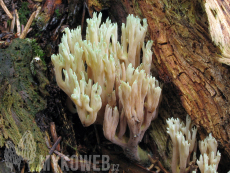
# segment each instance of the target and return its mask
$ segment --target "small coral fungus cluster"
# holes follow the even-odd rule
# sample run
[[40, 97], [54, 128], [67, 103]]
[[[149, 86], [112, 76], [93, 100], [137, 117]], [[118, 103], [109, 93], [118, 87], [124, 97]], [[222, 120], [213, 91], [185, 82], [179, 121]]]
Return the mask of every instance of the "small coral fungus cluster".
[[[167, 132], [170, 136], [172, 140], [173, 144], [173, 154], [171, 167], [172, 169], [172, 173], [196, 172], [197, 167], [199, 167], [201, 173], [216, 173], [220, 159], [221, 155], [217, 149], [217, 141], [213, 138], [211, 134], [202, 141], [199, 141], [200, 158], [196, 161], [197, 146], [196, 148], [197, 143], [196, 138], [197, 129], [191, 127], [191, 120], [189, 116], [187, 116], [186, 119], [186, 125], [178, 119], [176, 119], [172, 118], [167, 120], [168, 128], [167, 127]], [[198, 166], [195, 165], [196, 162]]]
[[94, 123], [98, 123], [103, 125], [104, 134], [107, 139], [122, 147], [128, 157], [134, 160], [140, 161], [143, 154], [141, 149], [137, 145], [142, 139], [144, 134], [150, 125], [151, 121], [157, 116], [157, 109], [161, 94], [161, 89], [157, 80], [151, 76], [150, 70], [152, 61], [152, 50], [151, 52], [152, 41], [148, 41], [145, 46], [144, 39], [147, 29], [147, 22], [145, 18], [142, 22], [143, 26], [140, 19], [131, 15], [127, 16], [127, 23], [122, 25], [121, 45], [118, 41], [117, 24], [107, 19], [105, 23], [101, 24], [101, 13], [97, 16], [95, 12], [93, 18], [87, 20], [88, 26], [86, 32], [86, 40], [82, 39], [80, 26], [73, 30], [65, 29], [65, 33], [59, 46], [59, 54], [51, 56], [55, 69], [56, 79], [59, 86], [71, 99], [75, 105], [80, 119], [84, 126], [88, 126]]

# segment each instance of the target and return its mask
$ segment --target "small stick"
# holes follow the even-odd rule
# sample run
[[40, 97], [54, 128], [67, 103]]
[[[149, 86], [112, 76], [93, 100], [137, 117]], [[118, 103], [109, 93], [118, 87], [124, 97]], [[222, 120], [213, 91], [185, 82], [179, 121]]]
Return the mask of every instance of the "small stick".
[[157, 166], [155, 166], [156, 170], [157, 168], [156, 173], [158, 173], [162, 170]]
[[[61, 141], [61, 137], [59, 137], [57, 141], [55, 143], [51, 148], [49, 152], [49, 155], [46, 157], [45, 162], [47, 162], [50, 158], [54, 151], [56, 147], [60, 142]], [[46, 136], [45, 141], [47, 146], [49, 149], [49, 144], [50, 146], [49, 141], [49, 140]]]
[[[55, 150], [54, 149], [54, 153], [60, 156], [61, 157], [63, 157], [66, 161], [70, 161], [70, 159], [68, 157], [61, 153]], [[51, 149], [50, 141], [49, 140], [47, 136], [46, 135], [45, 140], [46, 144], [49, 149]]]
[[66, 161], [70, 161], [70, 158], [61, 153], [56, 150], [54, 150], [54, 153], [61, 157]]
[[27, 31], [27, 35], [32, 29], [33, 28], [28, 28], [30, 29]]
[[50, 139], [48, 135], [46, 136], [45, 137], [45, 142], [48, 148], [49, 148], [50, 150], [51, 146], [50, 142], [51, 144]]
[[11, 14], [3, 1], [4, 0], [0, 0], [0, 5], [1, 5], [3, 9], [6, 13], [10, 19], [14, 19], [13, 18], [12, 14]]
[[59, 165], [58, 166], [58, 170], [60, 173], [64, 173], [63, 172]]
[[17, 35], [20, 36], [21, 34], [21, 29], [20, 25], [19, 16], [17, 10], [18, 9], [15, 9], [16, 19]]
[[49, 152], [49, 155], [52, 155], [55, 149], [60, 142], [61, 141], [61, 137], [60, 136], [51, 148]]
[[[151, 163], [155, 165], [155, 164], [159, 165], [158, 166], [162, 171], [162, 172], [167, 173], [168, 173], [168, 172], [163, 166], [159, 160], [159, 158], [155, 158], [157, 159], [155, 161], [148, 153], [148, 157]], [[156, 166], [155, 166], [155, 167], [156, 167]]]
[[155, 162], [156, 164], [158, 160], [157, 159], [155, 160], [152, 158], [150, 154], [148, 154], [148, 157], [151, 163], [155, 165]]
[[13, 32], [14, 31], [15, 23], [16, 16], [15, 13], [15, 6], [13, 2], [12, 6], [13, 12], [13, 18], [11, 22], [10, 32]]
[[154, 164], [151, 164], [147, 169], [147, 170], [151, 170], [154, 166]]
[[[55, 123], [53, 122], [51, 122], [50, 125], [51, 136], [52, 136], [54, 144], [57, 140], [58, 138], [56, 131]], [[57, 151], [60, 151], [60, 144], [58, 144], [56, 148]]]
[[21, 28], [21, 34], [24, 30], [24, 25], [22, 23]]
[[159, 160], [158, 160], [157, 164], [158, 162], [158, 167], [165, 173], [169, 173], [163, 166]]
[[30, 17], [22, 33], [19, 38], [22, 39], [24, 39], [25, 38], [30, 27], [34, 18], [35, 18], [36, 12], [35, 10]]
[[53, 169], [54, 173], [58, 173], [58, 160], [55, 155], [51, 155], [51, 162], [52, 160], [51, 165]]
[[36, 11], [36, 12], [35, 18], [37, 18], [38, 15], [41, 9], [41, 7], [39, 6]]

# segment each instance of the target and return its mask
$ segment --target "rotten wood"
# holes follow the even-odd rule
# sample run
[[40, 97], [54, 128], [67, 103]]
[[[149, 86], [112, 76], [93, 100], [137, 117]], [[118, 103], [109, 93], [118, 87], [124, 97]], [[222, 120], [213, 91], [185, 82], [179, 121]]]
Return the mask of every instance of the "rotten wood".
[[44, 10], [44, 14], [42, 15], [45, 15], [45, 23], [47, 23], [53, 15], [54, 12], [56, 7], [60, 5], [62, 2], [62, 0], [46, 0], [44, 5], [42, 9], [43, 12]]

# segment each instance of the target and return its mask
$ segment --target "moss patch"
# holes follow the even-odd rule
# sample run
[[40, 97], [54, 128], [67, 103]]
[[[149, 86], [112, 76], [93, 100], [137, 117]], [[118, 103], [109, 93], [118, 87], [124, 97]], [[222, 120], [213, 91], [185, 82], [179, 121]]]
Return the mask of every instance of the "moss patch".
[[21, 7], [18, 12], [19, 14], [19, 19], [21, 24], [26, 25], [26, 23], [27, 23], [30, 12], [29, 7], [28, 9], [28, 4], [30, 3], [26, 2], [22, 2], [21, 5]]
[[0, 147], [4, 146], [6, 141], [11, 140], [16, 146], [24, 133], [28, 130], [33, 134], [34, 140], [36, 144], [36, 159], [30, 166], [31, 171], [36, 169], [39, 164], [39, 156], [41, 155], [45, 156], [48, 152], [47, 148], [44, 141], [44, 134], [41, 132], [34, 119], [36, 114], [37, 113], [42, 110], [46, 108], [46, 100], [40, 96], [39, 87], [35, 81], [30, 71], [30, 62], [32, 58], [32, 48], [31, 43], [25, 40], [15, 39], [11, 45], [6, 49], [0, 51], [0, 63], [1, 61], [0, 76]]

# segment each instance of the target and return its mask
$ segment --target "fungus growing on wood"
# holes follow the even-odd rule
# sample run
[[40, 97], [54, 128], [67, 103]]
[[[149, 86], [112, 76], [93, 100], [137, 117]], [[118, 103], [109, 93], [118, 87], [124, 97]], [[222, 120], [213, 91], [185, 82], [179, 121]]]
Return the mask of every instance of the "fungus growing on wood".
[[[211, 134], [202, 141], [199, 141], [200, 156], [198, 161], [197, 159], [196, 161], [196, 138], [197, 128], [195, 127], [192, 128], [191, 124], [191, 120], [189, 116], [190, 115], [187, 115], [186, 120], [186, 126], [177, 118], [178, 119], [171, 118], [167, 120], [166, 121], [168, 125], [167, 132], [170, 136], [172, 140], [173, 146], [173, 153], [171, 167], [173, 173], [178, 173], [191, 172], [195, 173], [197, 167], [199, 168], [201, 173], [216, 173], [220, 159], [221, 155], [217, 149], [217, 142], [215, 138], [213, 138]], [[196, 162], [198, 166], [189, 166], [195, 164], [195, 162]], [[193, 153], [192, 157], [191, 158], [192, 151]], [[190, 162], [194, 162], [191, 165]]]
[[[134, 160], [142, 160], [141, 156], [142, 150], [138, 147], [138, 143], [142, 140], [144, 134], [150, 125], [151, 121], [157, 117], [157, 108], [159, 104], [161, 93], [161, 89], [157, 80], [151, 76], [150, 69], [152, 61], [152, 54], [151, 47], [153, 42], [149, 40], [145, 46], [144, 40], [148, 25], [146, 19], [143, 19], [142, 24], [140, 19], [132, 15], [128, 15], [126, 25], [122, 23], [122, 28], [121, 45], [117, 40], [118, 36], [117, 31], [117, 23], [113, 24], [108, 18], [105, 23], [101, 23], [102, 14], [97, 15], [95, 12], [92, 19], [87, 19], [86, 40], [82, 39], [80, 27], [73, 30], [65, 29], [65, 33], [59, 46], [59, 54], [52, 56], [52, 61], [54, 65], [57, 83], [62, 90], [69, 96], [77, 108], [77, 112], [81, 121], [84, 126], [88, 126], [95, 123], [103, 124], [104, 135], [109, 140], [119, 145], [124, 149], [127, 156]], [[126, 136], [126, 131], [129, 131], [129, 140]], [[143, 53], [141, 58], [141, 49]], [[119, 131], [117, 128], [119, 125]]]

